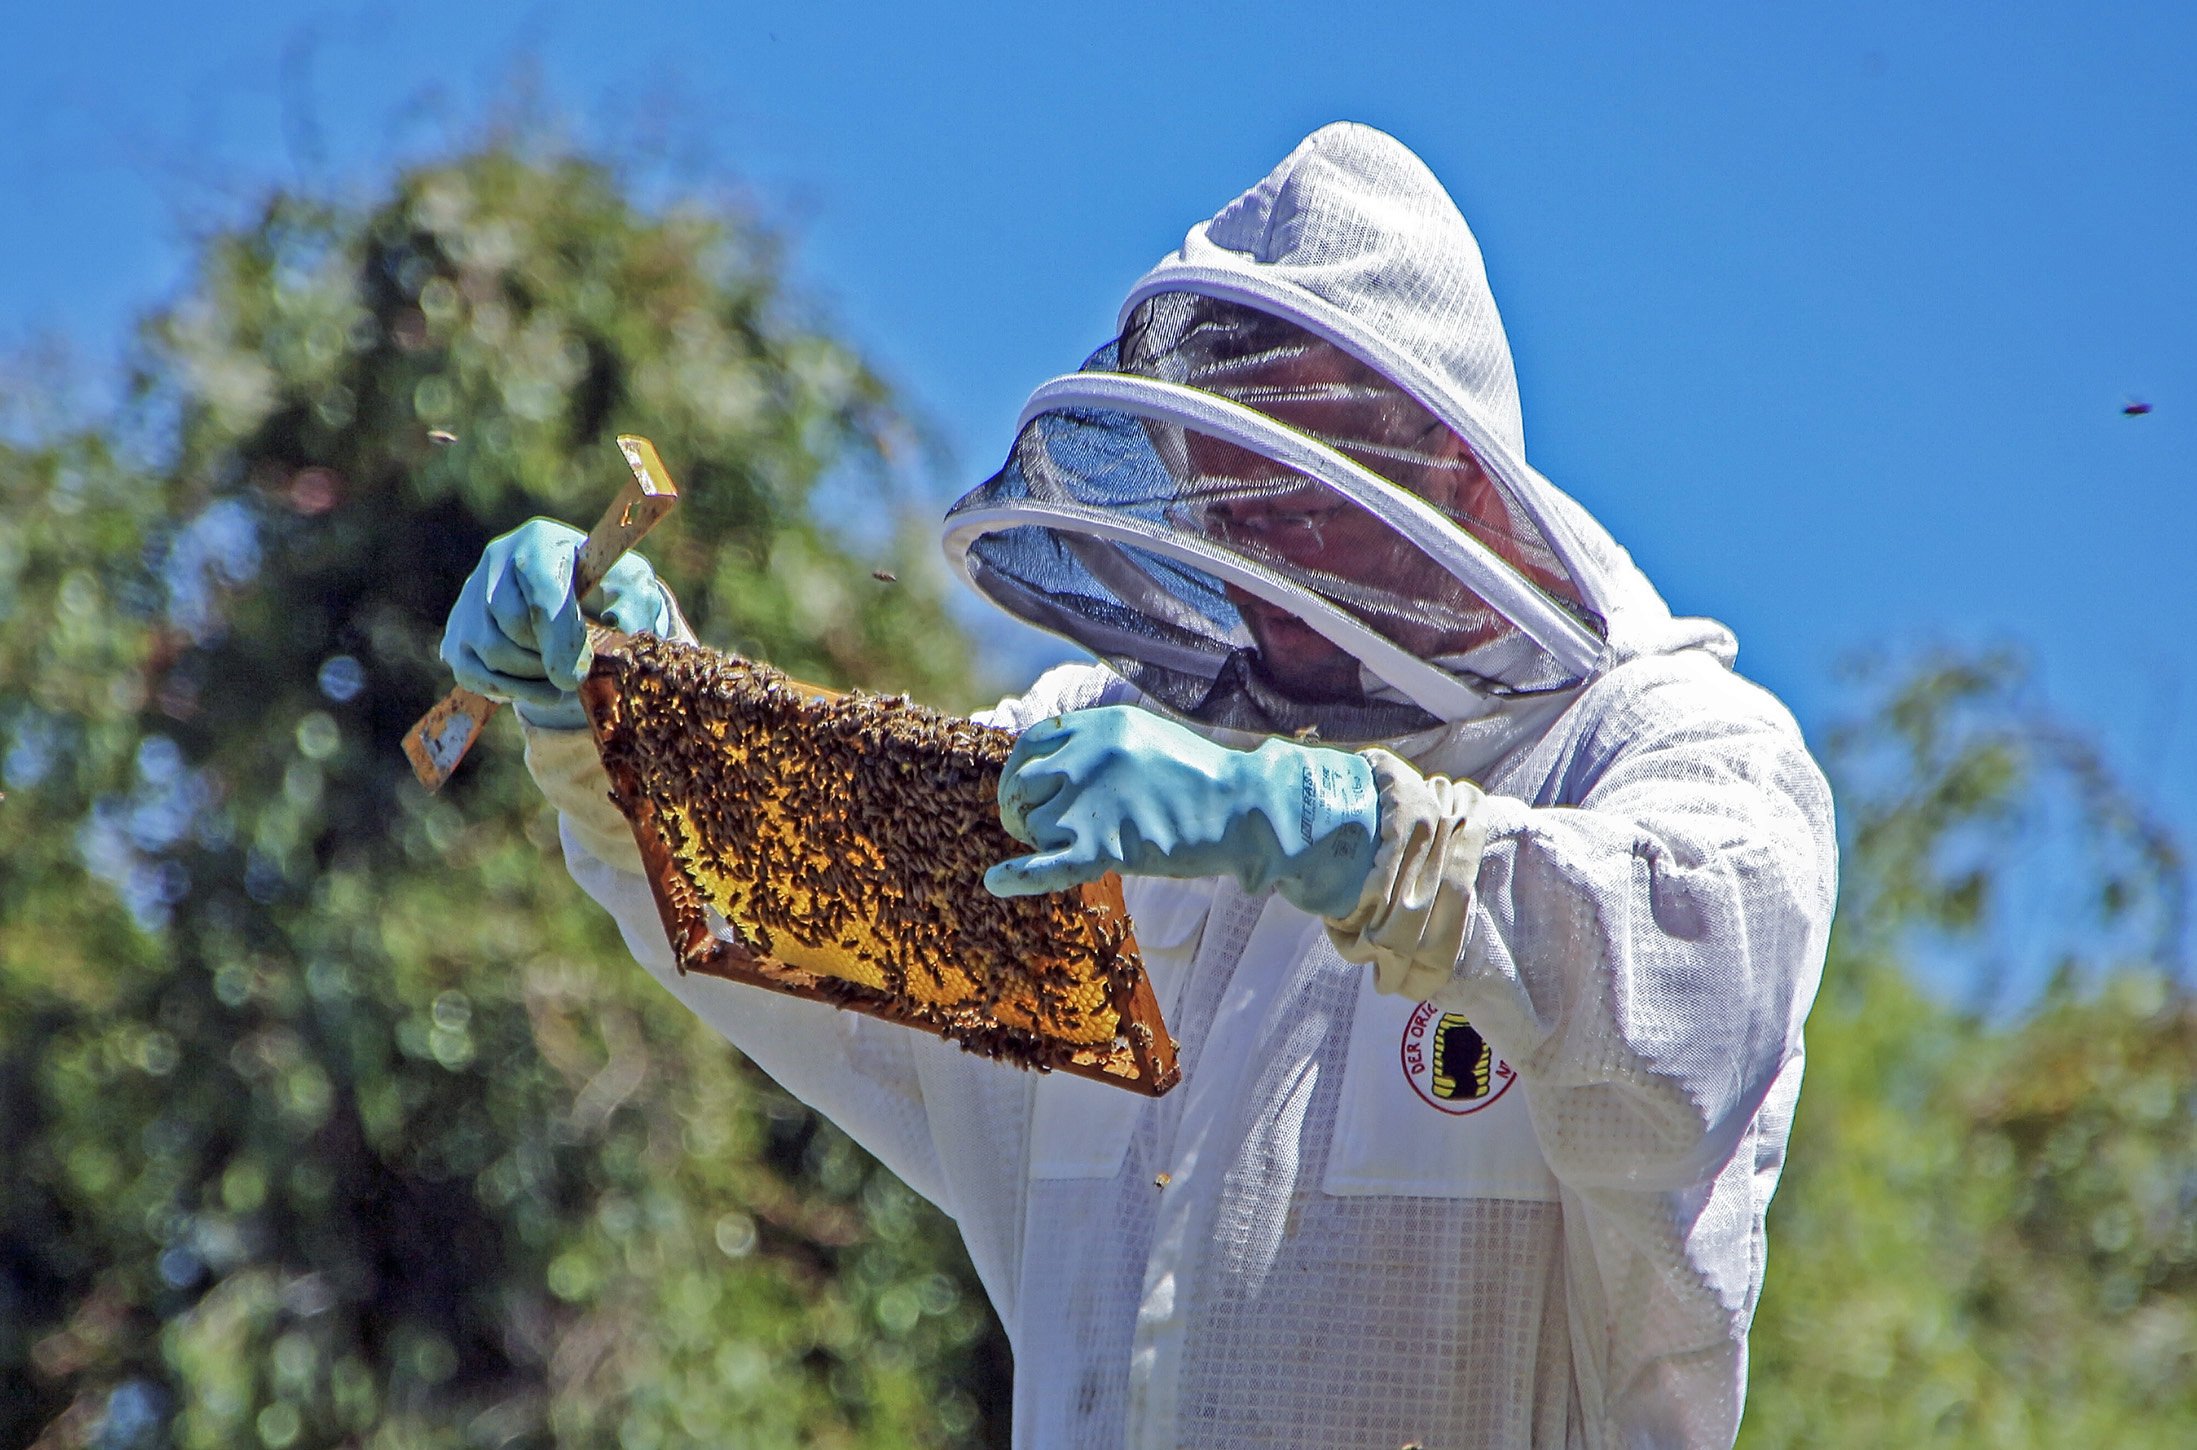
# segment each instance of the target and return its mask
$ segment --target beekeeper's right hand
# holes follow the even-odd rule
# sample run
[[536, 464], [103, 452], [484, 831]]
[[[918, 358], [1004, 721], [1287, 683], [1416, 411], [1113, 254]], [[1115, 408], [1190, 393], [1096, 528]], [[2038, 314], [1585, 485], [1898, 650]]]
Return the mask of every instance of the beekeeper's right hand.
[[573, 598], [574, 560], [586, 535], [553, 519], [535, 518], [490, 542], [448, 616], [440, 653], [461, 686], [492, 698], [509, 700], [528, 725], [577, 730], [587, 722], [576, 692], [592, 661], [581, 606], [586, 613], [629, 633], [669, 634], [674, 616], [669, 597], [644, 559], [629, 551], [584, 602]]

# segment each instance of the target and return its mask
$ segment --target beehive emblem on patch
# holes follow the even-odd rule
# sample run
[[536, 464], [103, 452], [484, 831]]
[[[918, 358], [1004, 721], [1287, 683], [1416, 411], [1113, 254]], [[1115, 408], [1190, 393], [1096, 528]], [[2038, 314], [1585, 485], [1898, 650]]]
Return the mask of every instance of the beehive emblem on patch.
[[1515, 1069], [1495, 1055], [1490, 1045], [1463, 1015], [1438, 1011], [1432, 1004], [1422, 1002], [1411, 1012], [1401, 1039], [1401, 1062], [1406, 1079], [1422, 1101], [1443, 1112], [1459, 1116], [1480, 1111], [1500, 1099], [1516, 1079]]

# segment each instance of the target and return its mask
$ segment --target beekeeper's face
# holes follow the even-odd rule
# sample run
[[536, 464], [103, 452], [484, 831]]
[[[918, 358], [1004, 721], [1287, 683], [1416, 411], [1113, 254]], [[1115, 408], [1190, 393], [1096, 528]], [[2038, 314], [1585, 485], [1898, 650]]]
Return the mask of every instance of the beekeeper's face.
[[[1413, 599], [1420, 607], [1401, 616], [1389, 611], [1365, 621], [1422, 659], [1465, 653], [1511, 627], [1468, 588], [1362, 507], [1258, 454], [1194, 431], [1185, 437], [1188, 464], [1201, 476], [1242, 485], [1218, 488], [1201, 512], [1206, 527], [1221, 543], [1308, 582], [1349, 609], [1353, 583], [1378, 585], [1383, 596]], [[1454, 519], [1498, 521], [1497, 526], [1472, 530], [1497, 556], [1535, 577], [1507, 526], [1509, 507], [1463, 439], [1427, 414], [1396, 409], [1394, 388], [1341, 349], [1323, 345], [1263, 362], [1255, 373], [1231, 377], [1232, 384], [1260, 396], [1260, 410], [1302, 432], [1330, 441], [1361, 466], [1416, 494]], [[1228, 591], [1270, 676], [1297, 692], [1341, 699], [1359, 693], [1358, 662], [1289, 612], [1231, 585]]]

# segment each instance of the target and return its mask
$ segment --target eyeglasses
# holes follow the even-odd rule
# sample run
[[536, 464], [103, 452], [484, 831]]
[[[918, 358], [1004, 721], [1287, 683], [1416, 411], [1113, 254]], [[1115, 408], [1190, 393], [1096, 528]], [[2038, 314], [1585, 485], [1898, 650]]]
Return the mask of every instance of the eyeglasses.
[[1209, 533], [1221, 540], [1239, 546], [1280, 551], [1306, 547], [1324, 548], [1326, 528], [1339, 516], [1355, 506], [1343, 501], [1314, 505], [1275, 507], [1254, 501], [1235, 505], [1207, 505], [1199, 514]]

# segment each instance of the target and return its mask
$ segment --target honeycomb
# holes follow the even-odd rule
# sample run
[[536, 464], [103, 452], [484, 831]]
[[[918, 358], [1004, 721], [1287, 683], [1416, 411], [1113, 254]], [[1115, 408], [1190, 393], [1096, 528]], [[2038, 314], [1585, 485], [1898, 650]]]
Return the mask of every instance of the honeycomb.
[[1013, 736], [894, 696], [837, 695], [795, 682], [771, 667], [693, 645], [604, 633], [582, 693], [617, 803], [632, 824], [680, 968], [749, 982], [931, 1031], [973, 1051], [1038, 1070], [1063, 1070], [1157, 1095], [1176, 1081], [1174, 1054], [1135, 947], [1116, 878], [1068, 892], [1002, 901], [981, 886], [985, 868], [1025, 849], [999, 825], [995, 791]]

